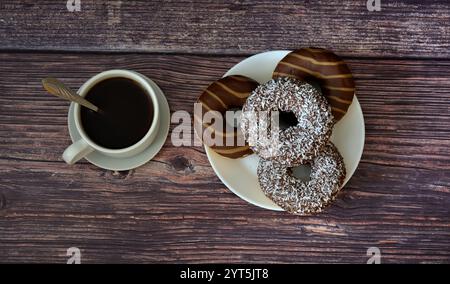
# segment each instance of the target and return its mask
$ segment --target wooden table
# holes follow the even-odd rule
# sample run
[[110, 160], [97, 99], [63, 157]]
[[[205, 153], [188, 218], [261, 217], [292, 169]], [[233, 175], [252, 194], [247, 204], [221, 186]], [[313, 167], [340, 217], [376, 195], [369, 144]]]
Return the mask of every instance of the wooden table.
[[[298, 262], [367, 263], [367, 247], [379, 247], [383, 263], [450, 263], [450, 3], [446, 0], [424, 1], [413, 0], [381, 1], [381, 12], [368, 12], [365, 0], [281, 1], [107, 1], [81, 0], [81, 12], [68, 12], [65, 0], [1, 0], [0, 5], [0, 262], [67, 262], [66, 250], [70, 247], [81, 248], [82, 263], [177, 263], [182, 262], [283, 263]], [[47, 76], [56, 76], [75, 89], [99, 71], [115, 68], [132, 69], [153, 78], [166, 94], [172, 111], [180, 110], [193, 111], [193, 103], [205, 87], [242, 59], [259, 52], [278, 49], [293, 49], [307, 46], [328, 47], [347, 60], [356, 77], [357, 94], [364, 112], [366, 131], [365, 149], [358, 169], [335, 203], [322, 214], [309, 217], [301, 217], [261, 209], [247, 203], [230, 192], [214, 174], [202, 147], [174, 147], [168, 138], [162, 151], [148, 164], [131, 171], [115, 172], [100, 169], [84, 161], [72, 166], [66, 165], [61, 158], [62, 151], [71, 143], [67, 128], [68, 103], [44, 93], [39, 80]]]

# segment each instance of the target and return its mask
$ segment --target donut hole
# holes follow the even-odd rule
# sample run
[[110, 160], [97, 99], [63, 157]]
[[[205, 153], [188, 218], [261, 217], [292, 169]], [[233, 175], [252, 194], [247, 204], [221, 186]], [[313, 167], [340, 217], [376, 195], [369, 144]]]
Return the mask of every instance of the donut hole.
[[306, 164], [302, 165], [295, 167], [288, 168], [288, 172], [291, 176], [296, 178], [302, 181], [307, 182], [311, 180], [311, 165], [309, 164]]
[[228, 109], [226, 113], [225, 118], [227, 126], [228, 126], [232, 128], [237, 129], [240, 121], [240, 113], [242, 109], [241, 107], [237, 106], [233, 106]]
[[276, 115], [275, 113], [275, 117], [276, 121], [278, 121], [279, 128], [282, 132], [283, 131], [289, 128], [297, 125], [298, 123], [297, 117], [295, 115], [292, 111], [278, 111]]

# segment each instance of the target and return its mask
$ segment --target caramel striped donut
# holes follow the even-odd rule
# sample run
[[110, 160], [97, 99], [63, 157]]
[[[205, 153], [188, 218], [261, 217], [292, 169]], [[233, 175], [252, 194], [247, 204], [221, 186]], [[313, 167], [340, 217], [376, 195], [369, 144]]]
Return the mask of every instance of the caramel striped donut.
[[327, 50], [319, 48], [303, 48], [289, 53], [277, 65], [273, 73], [273, 78], [282, 77], [292, 77], [310, 83], [314, 85], [318, 85], [331, 106], [333, 115], [337, 122], [344, 116], [352, 102], [355, 90], [355, 85], [352, 73], [346, 63], [335, 54]]
[[[201, 113], [194, 112], [194, 127], [198, 137], [208, 146], [217, 153], [223, 156], [234, 159], [243, 157], [253, 153], [245, 141], [239, 128], [235, 127], [227, 131], [227, 123], [225, 115], [226, 111], [236, 111], [241, 110], [243, 105], [250, 94], [260, 83], [244, 76], [238, 75], [232, 75], [217, 80], [207, 87], [196, 102], [201, 104]], [[216, 129], [213, 120], [211, 123], [205, 122], [203, 118], [208, 111], [211, 117], [216, 117], [222, 121], [222, 129]], [[206, 136], [221, 142], [212, 145], [203, 139]]]

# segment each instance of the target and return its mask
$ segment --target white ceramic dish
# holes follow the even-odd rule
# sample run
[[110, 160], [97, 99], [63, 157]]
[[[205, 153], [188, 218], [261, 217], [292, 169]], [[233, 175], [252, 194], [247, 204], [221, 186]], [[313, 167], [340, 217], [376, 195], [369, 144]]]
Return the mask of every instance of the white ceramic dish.
[[[210, 163], [216, 174], [229, 189], [245, 201], [260, 207], [272, 210], [277, 210], [281, 211], [282, 209], [265, 196], [261, 190], [259, 184], [256, 171], [259, 159], [255, 154], [241, 159], [229, 159], [217, 154], [207, 146], [205, 146], [206, 153]], [[363, 151], [365, 136], [365, 128], [363, 114], [359, 103], [355, 95], [353, 101], [346, 114], [334, 127], [331, 140], [337, 147], [344, 159], [347, 173], [345, 180], [344, 185], [348, 182], [358, 166]], [[262, 83], [269, 81], [277, 64], [289, 51], [271, 51], [254, 55], [242, 61], [230, 69], [224, 76], [231, 75], [243, 75]]]

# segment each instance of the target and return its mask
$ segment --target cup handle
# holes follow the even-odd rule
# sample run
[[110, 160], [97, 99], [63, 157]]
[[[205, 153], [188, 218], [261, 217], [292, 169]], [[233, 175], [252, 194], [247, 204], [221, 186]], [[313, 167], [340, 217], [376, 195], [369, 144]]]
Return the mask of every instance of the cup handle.
[[68, 164], [71, 165], [75, 163], [89, 154], [95, 150], [91, 147], [91, 146], [87, 144], [85, 140], [81, 139], [70, 145], [65, 151], [64, 150], [63, 157], [64, 161]]

